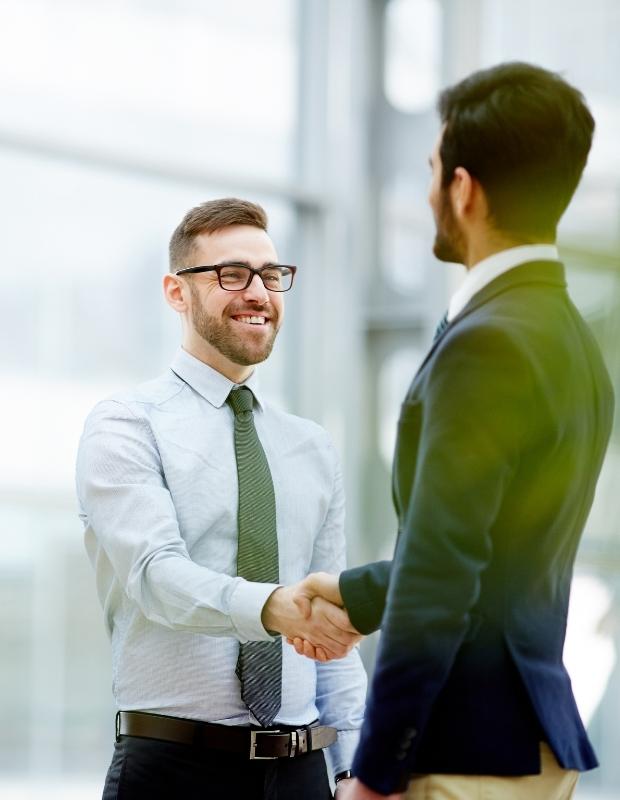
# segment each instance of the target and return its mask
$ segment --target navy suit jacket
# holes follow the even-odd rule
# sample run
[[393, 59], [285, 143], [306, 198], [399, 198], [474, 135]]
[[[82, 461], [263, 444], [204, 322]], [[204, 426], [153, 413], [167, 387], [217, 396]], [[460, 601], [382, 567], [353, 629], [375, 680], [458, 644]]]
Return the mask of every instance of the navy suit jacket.
[[547, 740], [562, 767], [586, 770], [598, 765], [575, 705], [570, 680], [562, 661], [571, 577], [576, 551], [590, 508], [612, 424], [613, 392], [598, 346], [567, 293], [563, 266], [556, 262], [531, 262], [506, 272], [478, 293], [431, 347], [402, 404], [393, 471], [393, 494], [400, 528], [393, 560], [344, 571], [339, 586], [354, 626], [364, 633], [383, 627], [360, 745], [354, 761], [354, 774], [374, 790], [387, 793], [403, 787], [410, 773], [534, 774], [540, 771], [539, 741]]

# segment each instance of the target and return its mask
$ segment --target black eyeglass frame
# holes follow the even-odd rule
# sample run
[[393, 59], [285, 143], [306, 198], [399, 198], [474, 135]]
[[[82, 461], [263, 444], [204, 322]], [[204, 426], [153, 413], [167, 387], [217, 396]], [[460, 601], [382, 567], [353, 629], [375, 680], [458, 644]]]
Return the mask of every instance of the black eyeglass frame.
[[[213, 271], [217, 273], [218, 282], [221, 288], [226, 291], [243, 291], [248, 288], [253, 280], [255, 275], [258, 274], [266, 290], [273, 292], [284, 292], [288, 291], [292, 288], [297, 267], [293, 265], [283, 264], [272, 264], [266, 265], [260, 268], [254, 268], [242, 263], [231, 262], [225, 264], [205, 266], [186, 267], [172, 273], [176, 276], [187, 274], [196, 274]], [[223, 286], [220, 275], [220, 270], [231, 267], [240, 267], [249, 271], [249, 275], [247, 283], [242, 287], [233, 289]], [[289, 270], [291, 275], [291, 283], [289, 287], [285, 289], [276, 289], [266, 286], [262, 277], [262, 272], [274, 268], [279, 269], [281, 268]]]

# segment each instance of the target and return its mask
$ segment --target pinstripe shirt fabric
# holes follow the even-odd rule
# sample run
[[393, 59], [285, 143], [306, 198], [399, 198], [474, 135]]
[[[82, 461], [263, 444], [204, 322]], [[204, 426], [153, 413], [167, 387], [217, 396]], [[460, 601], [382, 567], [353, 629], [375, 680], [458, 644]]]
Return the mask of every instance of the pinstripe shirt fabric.
[[[276, 584], [251, 583], [236, 575], [238, 487], [233, 434], [233, 413], [225, 401], [234, 383], [181, 349], [167, 372], [157, 379], [98, 403], [87, 419], [77, 455], [77, 490], [87, 552], [95, 571], [97, 588], [112, 646], [113, 690], [118, 707], [234, 725], [246, 725], [256, 722], [242, 700], [235, 668], [240, 642], [271, 640], [261, 623], [261, 609]], [[310, 421], [280, 411], [264, 403], [255, 372], [246, 383], [255, 395], [255, 426], [269, 462], [275, 489], [280, 581], [290, 585], [316, 569], [337, 573], [345, 567], [344, 500], [338, 458], [325, 431]], [[323, 664], [300, 657], [284, 643], [282, 705], [275, 722], [294, 725], [315, 721], [338, 728], [338, 741], [329, 748], [334, 771], [349, 769], [363, 717], [366, 677], [357, 649], [343, 659]]]

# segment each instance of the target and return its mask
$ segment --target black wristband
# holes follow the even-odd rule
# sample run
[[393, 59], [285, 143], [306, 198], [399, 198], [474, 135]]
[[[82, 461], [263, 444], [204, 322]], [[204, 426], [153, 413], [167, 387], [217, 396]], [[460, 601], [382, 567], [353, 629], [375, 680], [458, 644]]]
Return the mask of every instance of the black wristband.
[[353, 777], [352, 774], [351, 770], [344, 770], [335, 775], [334, 780], [336, 785], [339, 781]]

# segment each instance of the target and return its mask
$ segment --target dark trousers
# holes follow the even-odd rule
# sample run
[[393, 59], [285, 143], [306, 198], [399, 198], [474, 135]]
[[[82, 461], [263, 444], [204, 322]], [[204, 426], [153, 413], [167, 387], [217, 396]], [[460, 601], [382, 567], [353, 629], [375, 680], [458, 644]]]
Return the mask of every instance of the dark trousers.
[[235, 800], [328, 800], [332, 798], [323, 751], [318, 750], [293, 758], [280, 758], [272, 760], [249, 760], [245, 755], [144, 738], [122, 736], [115, 746], [115, 752], [107, 775], [102, 800], [198, 800], [214, 800], [229, 797]]

